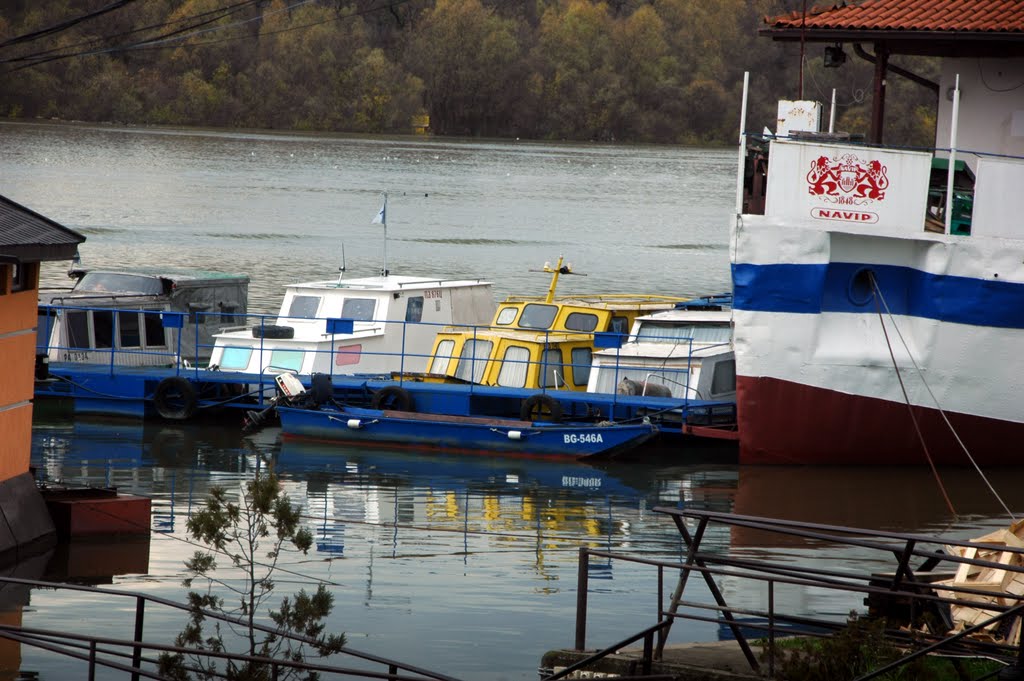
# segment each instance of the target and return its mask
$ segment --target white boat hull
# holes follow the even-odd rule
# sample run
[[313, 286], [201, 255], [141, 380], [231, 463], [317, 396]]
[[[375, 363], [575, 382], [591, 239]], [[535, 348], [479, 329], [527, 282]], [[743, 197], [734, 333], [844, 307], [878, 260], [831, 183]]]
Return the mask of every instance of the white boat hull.
[[[734, 314], [741, 463], [858, 464], [862, 463], [970, 465], [969, 453], [978, 463], [1007, 464], [1020, 461], [1012, 443], [1024, 434], [1024, 413], [1018, 399], [1024, 356], [1024, 263], [1020, 241], [996, 238], [951, 236], [915, 230], [898, 232], [857, 225], [817, 230], [758, 216], [745, 216], [733, 233]], [[881, 296], [873, 296], [868, 271], [874, 276]]]

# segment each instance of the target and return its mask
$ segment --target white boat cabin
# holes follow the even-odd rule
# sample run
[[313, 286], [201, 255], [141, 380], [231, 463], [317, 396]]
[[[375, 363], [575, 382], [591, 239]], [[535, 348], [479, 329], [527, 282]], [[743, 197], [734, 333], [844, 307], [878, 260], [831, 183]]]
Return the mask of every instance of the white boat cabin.
[[299, 374], [377, 374], [393, 372], [425, 371], [435, 335], [442, 326], [453, 324], [486, 324], [494, 313], [495, 305], [490, 283], [474, 280], [441, 280], [410, 276], [388, 275], [344, 280], [299, 283], [288, 286], [278, 315], [261, 318], [254, 324], [228, 329], [217, 335], [210, 364], [222, 370], [257, 374], [291, 372]]
[[234, 315], [246, 313], [249, 278], [243, 275], [193, 270], [116, 270], [80, 269], [71, 271], [79, 279], [69, 291], [40, 291], [37, 331], [37, 355], [48, 357], [49, 361], [122, 366], [157, 366], [176, 365], [180, 360], [205, 365], [213, 346], [213, 334], [237, 319]]
[[707, 400], [731, 400], [735, 398], [735, 363], [732, 345], [731, 311], [727, 309], [690, 309], [679, 308], [636, 318], [627, 341], [618, 348], [605, 349], [594, 353], [587, 392], [648, 395]]

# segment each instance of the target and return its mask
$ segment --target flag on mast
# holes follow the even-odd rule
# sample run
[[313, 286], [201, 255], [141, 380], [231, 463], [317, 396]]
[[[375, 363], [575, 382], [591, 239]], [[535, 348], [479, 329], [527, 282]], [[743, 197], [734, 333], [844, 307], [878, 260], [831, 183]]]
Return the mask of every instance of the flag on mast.
[[382, 205], [379, 211], [375, 217], [372, 221], [372, 224], [379, 224], [386, 225], [387, 192], [385, 192], [383, 196], [383, 200]]

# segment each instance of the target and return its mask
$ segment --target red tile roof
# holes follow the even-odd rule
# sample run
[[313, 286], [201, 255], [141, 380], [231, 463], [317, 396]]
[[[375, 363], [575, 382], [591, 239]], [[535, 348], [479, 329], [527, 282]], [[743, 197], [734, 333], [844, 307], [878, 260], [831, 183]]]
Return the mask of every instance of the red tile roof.
[[843, 5], [808, 10], [805, 21], [800, 12], [766, 19], [766, 23], [773, 28], [788, 29], [804, 27], [810, 29], [856, 30], [865, 31], [906, 31], [1008, 33], [1024, 32], [1024, 0], [865, 0], [858, 4]]

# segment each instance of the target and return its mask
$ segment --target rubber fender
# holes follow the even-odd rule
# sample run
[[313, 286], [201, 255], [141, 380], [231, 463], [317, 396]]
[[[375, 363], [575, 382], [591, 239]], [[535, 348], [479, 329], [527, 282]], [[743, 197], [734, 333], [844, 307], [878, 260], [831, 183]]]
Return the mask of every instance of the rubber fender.
[[289, 339], [294, 338], [294, 328], [289, 326], [275, 325], [258, 325], [252, 327], [252, 334], [254, 338], [279, 339]]
[[170, 420], [186, 420], [194, 416], [198, 403], [196, 389], [190, 381], [180, 376], [171, 376], [160, 381], [153, 394], [153, 401], [156, 411], [162, 418]]
[[558, 401], [546, 394], [540, 393], [531, 396], [524, 401], [520, 413], [520, 419], [524, 421], [540, 421], [559, 422], [562, 418], [562, 407]]
[[406, 389], [396, 386], [388, 386], [377, 391], [373, 396], [371, 400], [371, 407], [375, 409], [399, 411], [415, 411], [412, 396]]

